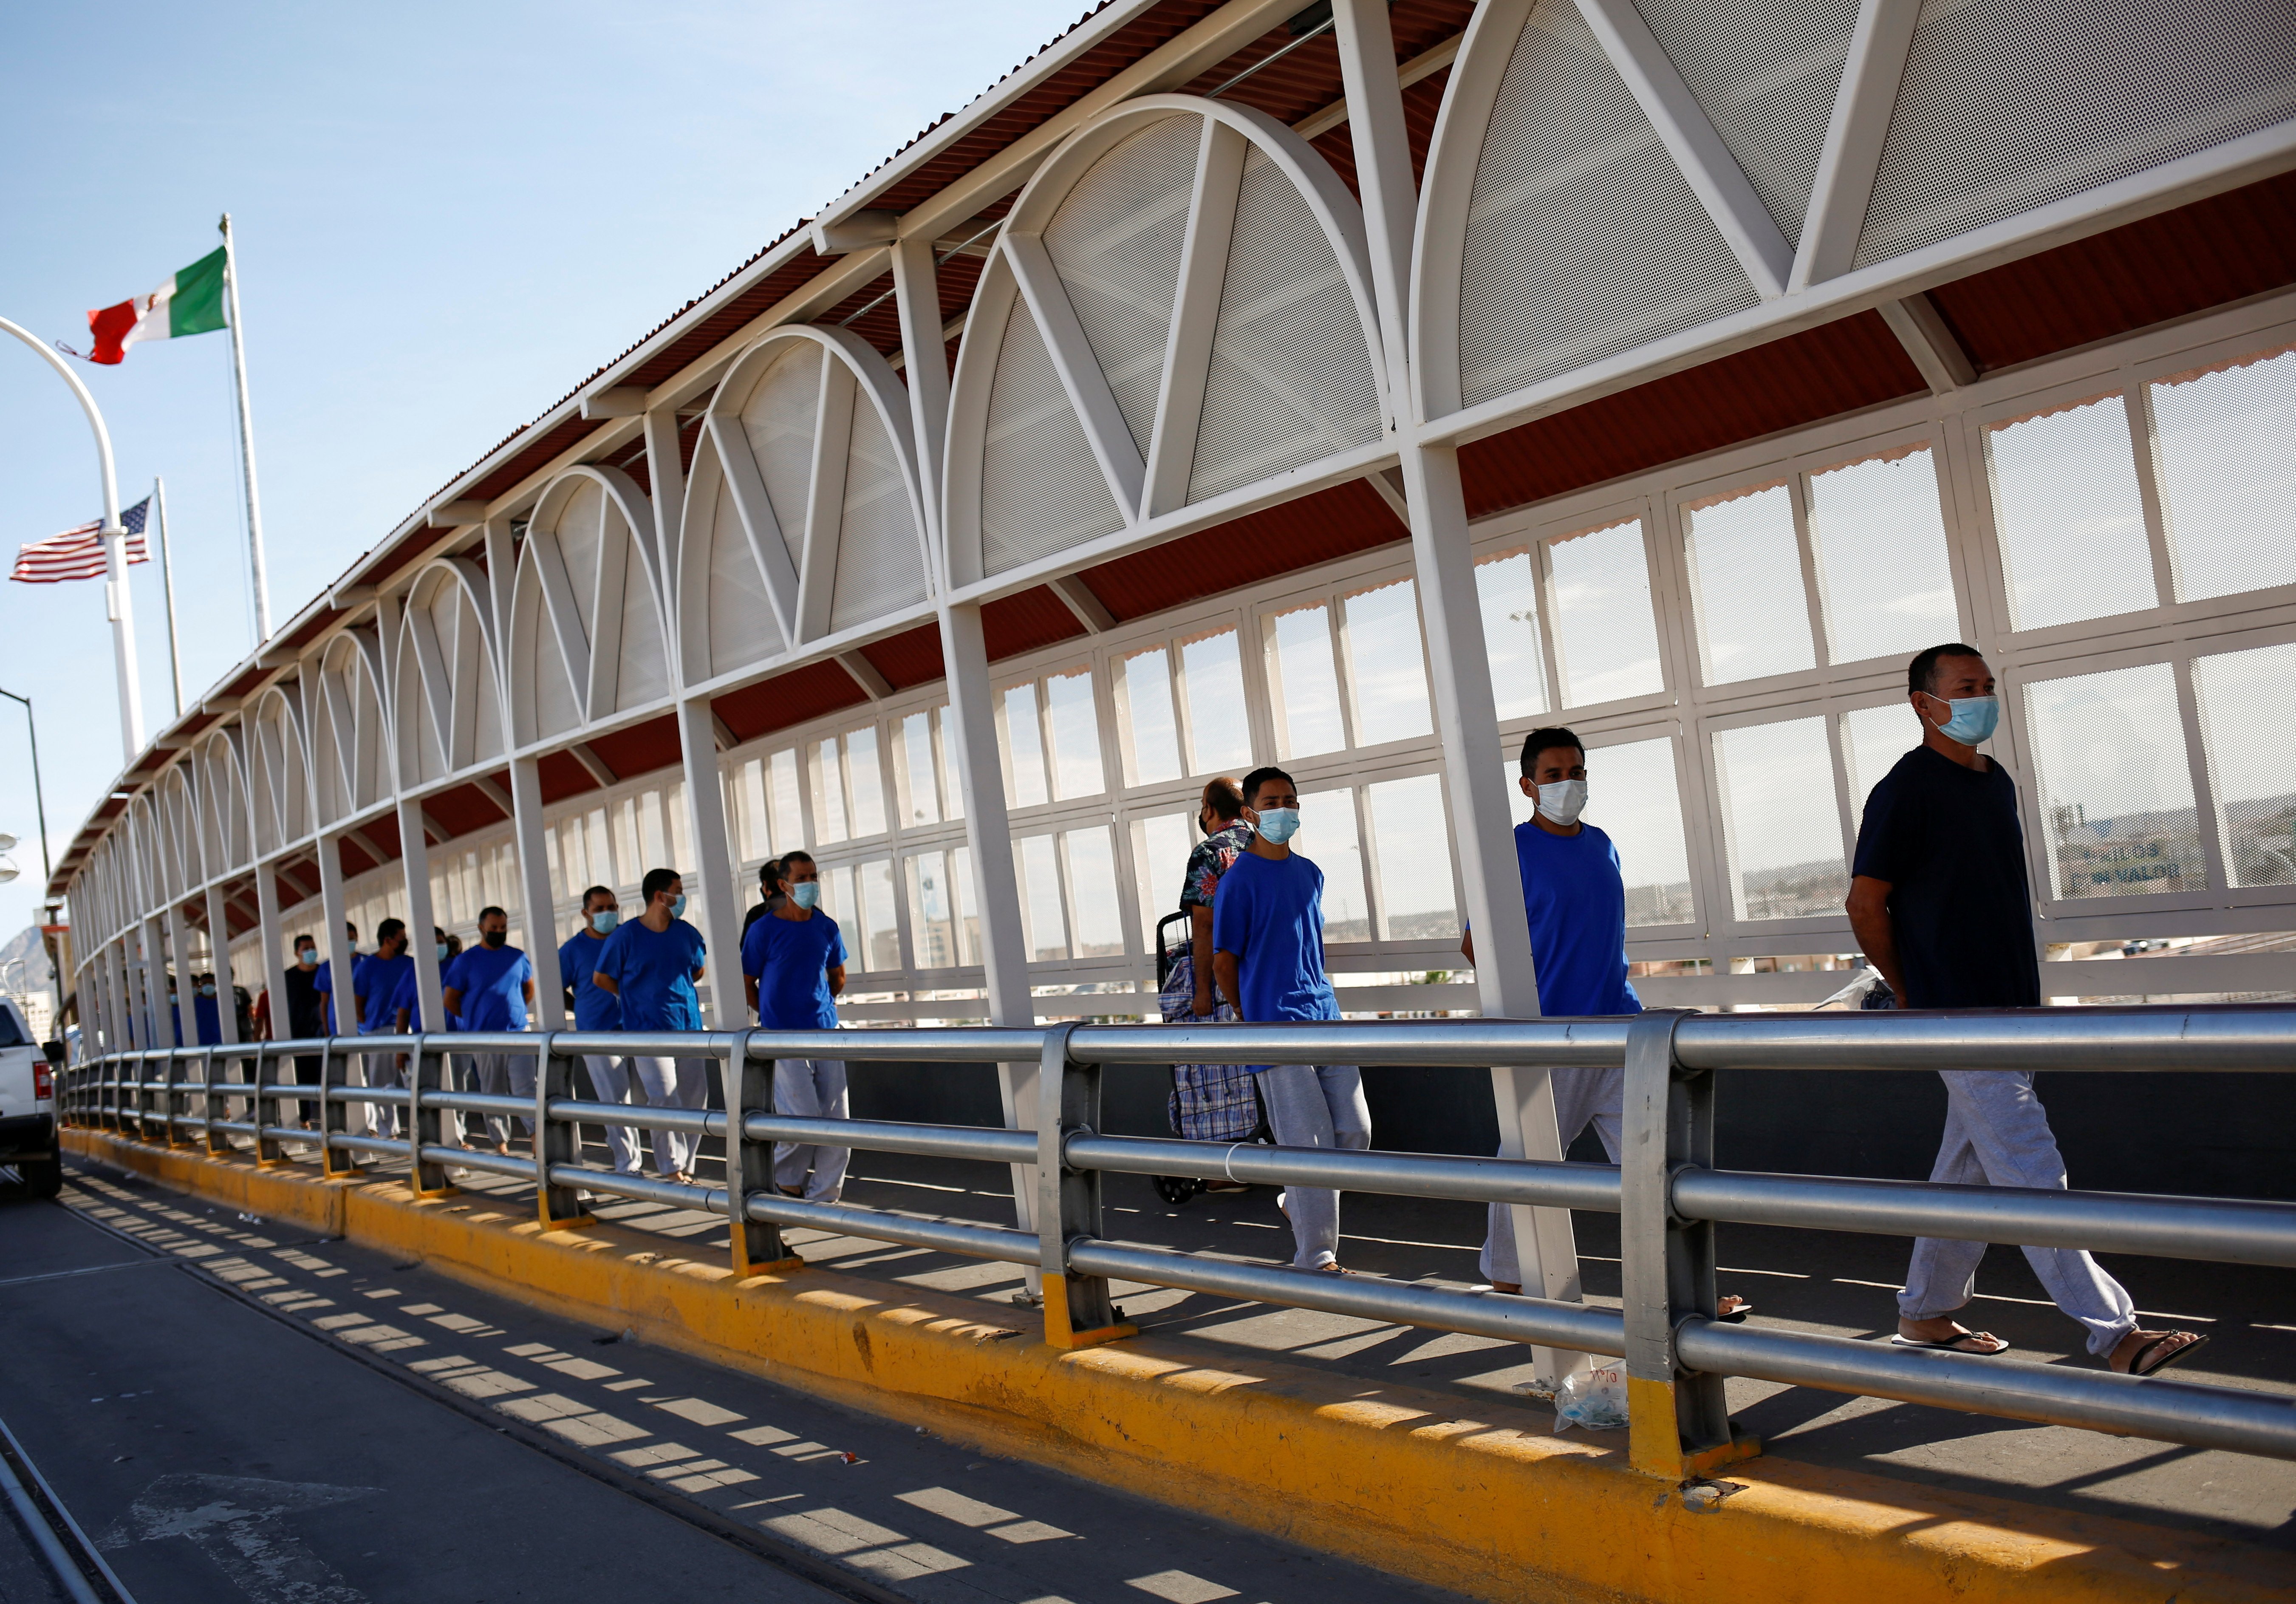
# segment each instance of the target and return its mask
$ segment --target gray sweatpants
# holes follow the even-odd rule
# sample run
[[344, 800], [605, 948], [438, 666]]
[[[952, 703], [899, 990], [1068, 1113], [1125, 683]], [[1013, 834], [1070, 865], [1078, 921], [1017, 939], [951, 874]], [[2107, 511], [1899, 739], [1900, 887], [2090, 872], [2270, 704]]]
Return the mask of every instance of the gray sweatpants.
[[[481, 1053], [472, 1056], [477, 1089], [481, 1093], [532, 1098], [535, 1090], [536, 1058], [525, 1054]], [[497, 1145], [507, 1145], [509, 1139], [509, 1116], [490, 1114], [485, 1120], [490, 1137]], [[530, 1137], [533, 1126], [530, 1118], [520, 1117], [521, 1132]]]
[[[773, 1074], [773, 1097], [775, 1112], [799, 1117], [849, 1118], [847, 1066], [843, 1061], [821, 1059], [775, 1060]], [[851, 1151], [848, 1148], [808, 1143], [780, 1142], [774, 1147], [772, 1164], [774, 1181], [779, 1189], [801, 1188], [808, 1201], [833, 1202], [839, 1200]]]
[[[369, 1053], [361, 1056], [365, 1073], [365, 1084], [371, 1089], [393, 1089], [401, 1087], [405, 1082], [396, 1053]], [[395, 1106], [366, 1104], [373, 1134], [387, 1139], [397, 1138], [400, 1123], [399, 1108]]]
[[[1949, 1098], [1941, 1148], [1930, 1178], [1933, 1183], [2064, 1189], [2067, 1172], [2028, 1072], [1962, 1070], [1939, 1072]], [[2059, 1308], [2087, 1328], [2089, 1353], [2107, 1355], [2136, 1323], [2131, 1296], [2082, 1250], [2027, 1246], [2022, 1250], [2040, 1282]], [[1974, 1275], [1988, 1243], [1917, 1238], [1898, 1309], [1906, 1320], [1938, 1318], [1961, 1310], [1972, 1297]]]
[[[1364, 1149], [1370, 1146], [1370, 1117], [1358, 1068], [1353, 1065], [1274, 1065], [1259, 1073], [1257, 1082], [1275, 1142], [1280, 1147]], [[1316, 1269], [1336, 1262], [1339, 1233], [1339, 1193], [1335, 1189], [1289, 1186], [1280, 1200], [1295, 1234], [1295, 1268]]]
[[[1623, 1067], [1573, 1066], [1549, 1070], [1561, 1147], [1565, 1153], [1588, 1123], [1592, 1122], [1611, 1163], [1618, 1164], [1622, 1130]], [[1487, 1237], [1479, 1259], [1480, 1272], [1486, 1281], [1520, 1285], [1521, 1280], [1510, 1206], [1494, 1204], [1488, 1206]]]
[[[632, 1056], [624, 1060], [635, 1090], [644, 1105], [660, 1108], [701, 1109], [707, 1102], [709, 1059]], [[652, 1131], [656, 1176], [664, 1179], [690, 1171], [700, 1139], [691, 1133], [654, 1127]]]

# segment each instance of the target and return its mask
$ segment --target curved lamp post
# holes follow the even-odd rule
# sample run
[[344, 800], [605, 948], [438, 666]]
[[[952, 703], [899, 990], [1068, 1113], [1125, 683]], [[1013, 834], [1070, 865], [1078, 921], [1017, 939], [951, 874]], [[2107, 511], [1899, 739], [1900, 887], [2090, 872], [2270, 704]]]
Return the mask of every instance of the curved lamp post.
[[133, 762], [144, 744], [125, 543], [125, 531], [120, 522], [112, 448], [102, 418], [92, 394], [64, 361], [44, 342], [13, 322], [0, 317], [0, 331], [16, 337], [46, 361], [71, 389], [86, 415], [95, 439], [102, 478], [102, 522], [99, 533], [107, 558], [107, 612], [114, 631], [115, 665], [119, 694], [123, 765]]

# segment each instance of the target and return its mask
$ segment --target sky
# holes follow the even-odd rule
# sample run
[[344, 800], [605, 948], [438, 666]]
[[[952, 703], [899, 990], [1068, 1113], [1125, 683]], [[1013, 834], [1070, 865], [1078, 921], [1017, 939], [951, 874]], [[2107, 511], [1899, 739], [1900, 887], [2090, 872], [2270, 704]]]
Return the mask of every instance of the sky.
[[[218, 214], [231, 212], [238, 257], [272, 618], [283, 621], [437, 489], [682, 305], [1071, 26], [1086, 0], [751, 0], [744, 4], [407, 4], [380, 9], [236, 3], [191, 7], [94, 3], [0, 7], [0, 314], [44, 339], [86, 349], [86, 311], [146, 292], [217, 247]], [[102, 409], [114, 444], [123, 508], [166, 479], [184, 699], [194, 702], [255, 643], [226, 333], [134, 347], [119, 367], [74, 364]], [[51, 845], [61, 851], [124, 761], [102, 582], [50, 586], [0, 585], [0, 687], [35, 702]], [[67, 388], [31, 351], [0, 335], [0, 554], [95, 517], [102, 510], [92, 438]], [[0, 831], [18, 836], [18, 879], [0, 886], [0, 934], [36, 917], [42, 875], [22, 709], [0, 701]], [[160, 563], [132, 571], [146, 735], [175, 716]]]

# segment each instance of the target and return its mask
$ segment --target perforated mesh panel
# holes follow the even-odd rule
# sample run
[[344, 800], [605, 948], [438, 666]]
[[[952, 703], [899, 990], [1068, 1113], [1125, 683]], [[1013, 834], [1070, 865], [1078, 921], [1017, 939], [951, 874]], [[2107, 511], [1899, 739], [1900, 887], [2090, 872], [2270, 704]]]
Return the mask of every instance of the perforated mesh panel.
[[1463, 250], [1459, 340], [1463, 399], [1469, 406], [1754, 304], [1756, 293], [1698, 200], [1569, 0], [1540, 0], [1512, 53], [1477, 165]]
[[1196, 116], [1177, 116], [1163, 119], [1122, 141], [1083, 177], [1045, 229], [1044, 242], [1141, 454], [1148, 454], [1169, 328], [1202, 123]]
[[1928, 0], [1917, 27], [1857, 255], [1857, 264], [1883, 259], [2207, 148], [2296, 115], [2296, 32], [2283, 0]]
[[891, 440], [873, 407], [864, 398], [857, 400], [852, 424], [839, 549], [831, 611], [831, 628], [837, 630], [859, 624], [923, 598], [926, 592], [925, 576], [907, 493]]
[[1015, 296], [993, 384], [985, 429], [980, 506], [984, 572], [996, 574], [1123, 528], [1124, 522], [1058, 377], [1043, 338], [1023, 301]]
[[574, 486], [558, 514], [554, 529], [576, 609], [586, 631], [595, 615], [597, 580], [596, 569], [602, 524], [606, 514], [606, 495], [595, 481], [585, 479]]
[[1787, 239], [1798, 243], [1858, 8], [1854, 0], [1638, 0], [1639, 10]]
[[643, 558], [636, 549], [629, 553], [623, 592], [616, 603], [621, 611], [620, 653], [615, 684], [615, 703], [617, 710], [629, 710], [657, 700], [668, 693], [669, 682], [667, 646], [652, 589], [642, 571]]
[[721, 483], [717, 488], [709, 528], [707, 609], [709, 672], [717, 675], [746, 666], [782, 650], [783, 643], [770, 601], [732, 498]]
[[1378, 438], [1380, 427], [1377, 386], [1360, 320], [1339, 259], [1307, 201], [1281, 169], [1255, 148], [1242, 170], [1188, 496], [1197, 501]]
[[[544, 605], [541, 583], [530, 574], [523, 577], [517, 591], [513, 625], [514, 660], [512, 670], [515, 695], [524, 717], [532, 720], [531, 736], [539, 738], [569, 731], [579, 722], [578, 705], [566, 676], [561, 648]], [[525, 662], [514, 661], [518, 644], [523, 643]], [[354, 738], [351, 731], [343, 731], [340, 737], [348, 747]]]
[[793, 566], [800, 563], [803, 531], [809, 505], [811, 460], [819, 399], [820, 367], [824, 353], [809, 342], [793, 342], [792, 350], [775, 363], [753, 391], [740, 415]]

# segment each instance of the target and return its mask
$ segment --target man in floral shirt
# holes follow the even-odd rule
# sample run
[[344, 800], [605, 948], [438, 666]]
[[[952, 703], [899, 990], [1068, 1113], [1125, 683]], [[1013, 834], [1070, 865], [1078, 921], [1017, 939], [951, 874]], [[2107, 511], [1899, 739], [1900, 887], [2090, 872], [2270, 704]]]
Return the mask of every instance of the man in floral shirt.
[[[1203, 790], [1197, 822], [1205, 837], [1192, 851], [1183, 879], [1179, 910], [1191, 916], [1190, 938], [1167, 975], [1160, 999], [1162, 1017], [1168, 1022], [1236, 1019], [1233, 1000], [1216, 998], [1211, 965], [1212, 904], [1219, 880], [1253, 837], [1250, 827], [1241, 819], [1242, 800], [1235, 780], [1225, 777], [1212, 780]], [[1242, 1065], [1177, 1065], [1168, 1112], [1174, 1129], [1189, 1139], [1240, 1141], [1250, 1139], [1261, 1119], [1252, 1077]], [[1219, 1192], [1249, 1190], [1242, 1183], [1211, 1181], [1206, 1190]]]

